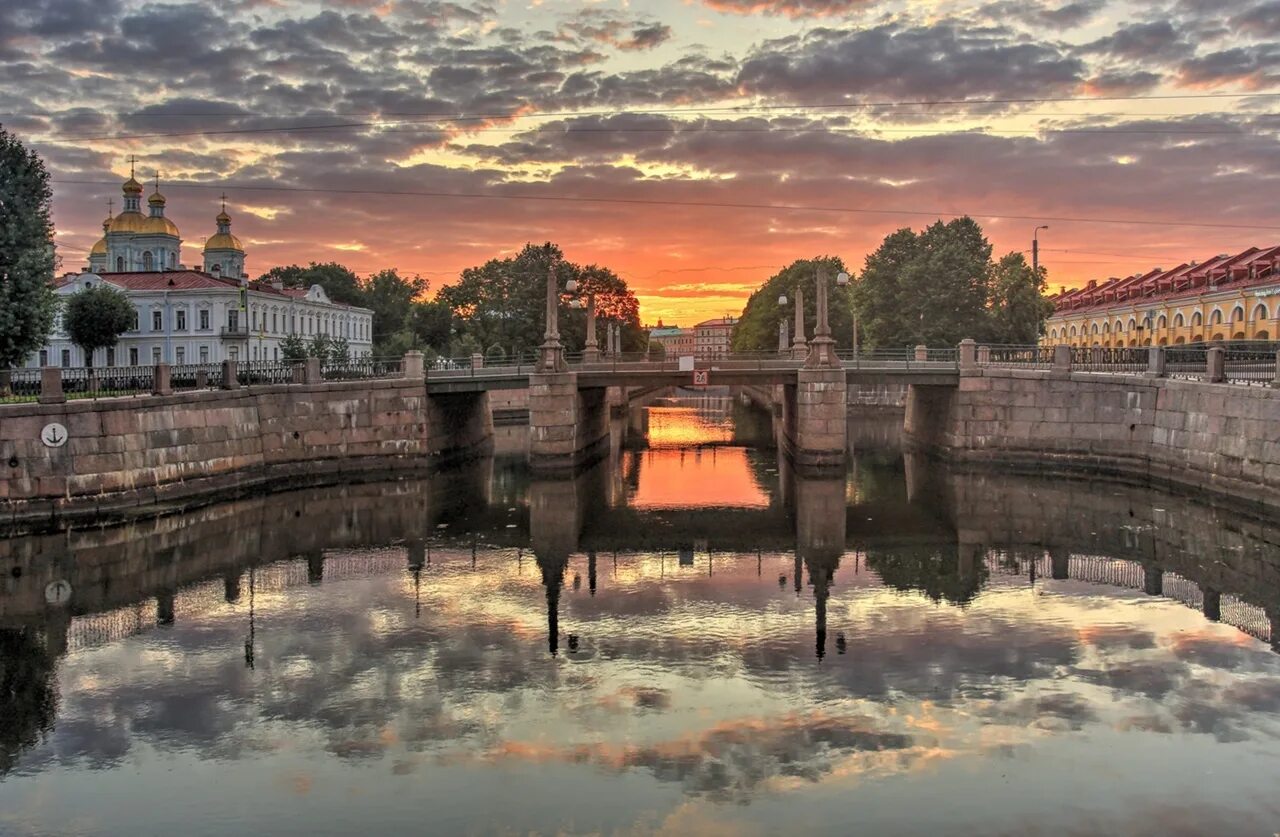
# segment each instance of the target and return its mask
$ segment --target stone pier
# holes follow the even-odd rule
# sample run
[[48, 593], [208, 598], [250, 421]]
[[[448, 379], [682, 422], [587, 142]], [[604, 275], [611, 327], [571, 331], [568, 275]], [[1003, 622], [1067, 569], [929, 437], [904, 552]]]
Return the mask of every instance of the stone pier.
[[530, 413], [530, 466], [537, 472], [568, 472], [590, 463], [607, 451], [609, 431], [609, 413], [605, 388], [578, 389], [576, 372], [539, 372], [530, 376], [529, 393]]
[[800, 471], [835, 469], [842, 469], [846, 460], [847, 392], [846, 375], [840, 368], [807, 368], [798, 371], [796, 384], [785, 388], [783, 404], [783, 431], [785, 448]]

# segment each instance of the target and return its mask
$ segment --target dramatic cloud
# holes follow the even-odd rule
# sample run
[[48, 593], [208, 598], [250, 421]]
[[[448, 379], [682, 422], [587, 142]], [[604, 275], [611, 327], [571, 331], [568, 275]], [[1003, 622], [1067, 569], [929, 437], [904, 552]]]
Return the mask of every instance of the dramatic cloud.
[[792, 18], [831, 16], [837, 16], [873, 7], [877, 0], [702, 0], [705, 5], [717, 11], [747, 15], [752, 14], [780, 15]]
[[1002, 29], [965, 29], [956, 23], [942, 22], [928, 26], [908, 27], [893, 23], [863, 30], [816, 29], [805, 34], [767, 42], [745, 59], [737, 78], [739, 88], [746, 93], [805, 102], [882, 97], [908, 99], [1000, 98], [1060, 95], [1078, 86], [1085, 74], [1084, 62], [1049, 44], [1027, 42]]

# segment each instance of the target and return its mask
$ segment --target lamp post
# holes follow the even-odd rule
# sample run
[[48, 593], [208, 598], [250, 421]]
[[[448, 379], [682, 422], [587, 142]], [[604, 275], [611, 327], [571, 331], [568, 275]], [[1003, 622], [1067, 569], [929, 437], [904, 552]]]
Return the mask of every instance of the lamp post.
[[[829, 318], [827, 276], [825, 267], [819, 267], [816, 273], [815, 280], [817, 294], [815, 335], [810, 344], [810, 349], [804, 366], [811, 368], [820, 368], [838, 366], [839, 362], [834, 350], [835, 342], [831, 335]], [[848, 275], [842, 272], [837, 280], [841, 287], [848, 284]]]
[[1038, 282], [1039, 276], [1039, 261], [1038, 232], [1043, 229], [1044, 230], [1050, 229], [1048, 225], [1040, 225], [1035, 228], [1033, 232], [1033, 248], [1032, 253], [1033, 267], [1033, 271]]
[[[788, 324], [788, 320], [784, 313], [779, 322], [779, 338], [778, 351], [780, 355], [785, 355], [788, 349], [789, 341]], [[788, 299], [785, 293], [781, 293], [778, 298], [778, 306], [784, 309], [788, 304]]]
[[807, 340], [805, 335], [803, 289], [798, 286], [796, 292], [795, 326], [792, 338], [792, 352], [793, 358], [803, 360], [808, 354]]
[[[858, 319], [857, 312], [851, 302], [850, 306], [852, 319], [852, 347], [855, 360], [857, 356], [858, 344]], [[841, 271], [836, 278], [837, 286], [843, 288], [848, 286], [850, 281], [850, 276], [847, 272]]]

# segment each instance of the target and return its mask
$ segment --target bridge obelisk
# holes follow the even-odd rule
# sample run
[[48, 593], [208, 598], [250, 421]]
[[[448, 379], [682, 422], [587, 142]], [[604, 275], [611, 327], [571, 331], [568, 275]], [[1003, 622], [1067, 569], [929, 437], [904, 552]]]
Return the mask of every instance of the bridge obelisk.
[[560, 296], [555, 267], [553, 262], [548, 269], [546, 284], [546, 324], [536, 369], [529, 377], [530, 443], [529, 457], [531, 469], [542, 472], [571, 471], [594, 456], [609, 436], [608, 411], [603, 387], [579, 391], [576, 373], [569, 371], [558, 327]]
[[[847, 412], [847, 385], [845, 372], [835, 352], [835, 342], [831, 335], [827, 297], [827, 277], [824, 269], [819, 268], [816, 277], [816, 325], [814, 337], [809, 343], [804, 365], [797, 373], [793, 416], [785, 423], [788, 446], [797, 469], [802, 471], [843, 469], [846, 458]], [[797, 292], [798, 310], [802, 297]]]

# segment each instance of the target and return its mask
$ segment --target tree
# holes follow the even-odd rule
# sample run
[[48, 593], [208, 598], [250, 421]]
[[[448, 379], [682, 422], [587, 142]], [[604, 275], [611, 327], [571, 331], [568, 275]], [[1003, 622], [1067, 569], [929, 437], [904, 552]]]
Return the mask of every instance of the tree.
[[322, 363], [328, 361], [330, 357], [332, 342], [328, 336], [322, 333], [316, 333], [306, 348], [307, 357], [320, 359]]
[[993, 269], [991, 285], [992, 298], [988, 338], [994, 342], [1025, 345], [1037, 343], [1044, 332], [1044, 323], [1053, 310], [1053, 303], [1044, 297], [1048, 282], [1046, 272], [1042, 267], [1038, 277], [1021, 253], [1011, 252], [1000, 259]]
[[[623, 350], [635, 350], [643, 345], [638, 302], [626, 283], [611, 270], [597, 265], [580, 266], [564, 259], [562, 251], [553, 243], [540, 245], [527, 244], [515, 257], [490, 260], [482, 265], [464, 270], [458, 282], [440, 289], [437, 299], [449, 308], [460, 332], [471, 335], [483, 347], [502, 346], [504, 350], [519, 353], [536, 347], [542, 342], [545, 329], [546, 279], [549, 271], [554, 264], [558, 283], [562, 291], [570, 279], [578, 281], [578, 299], [594, 294], [598, 324], [598, 339], [603, 343], [606, 328], [613, 323], [621, 326]], [[584, 311], [571, 309], [566, 295], [561, 295], [559, 323], [562, 340], [571, 351], [581, 351], [585, 342], [586, 320]]]
[[308, 344], [302, 337], [296, 334], [289, 334], [281, 341], [280, 346], [281, 354], [284, 360], [288, 362], [300, 362], [305, 360], [308, 356]]
[[415, 275], [411, 278], [401, 277], [396, 269], [387, 269], [374, 274], [364, 284], [361, 305], [373, 311], [373, 331], [372, 338], [375, 355], [384, 356], [393, 346], [388, 342], [391, 337], [404, 329], [415, 301], [429, 290], [429, 282]]
[[340, 336], [330, 340], [328, 352], [328, 361], [335, 364], [343, 364], [348, 363], [351, 359], [351, 354], [349, 342], [345, 337]]
[[[824, 256], [811, 259], [797, 260], [773, 276], [751, 295], [732, 334], [733, 351], [772, 351], [777, 349], [780, 323], [785, 319], [789, 324], [790, 339], [794, 339], [796, 289], [803, 288], [806, 330], [806, 338], [811, 339], [816, 328], [816, 278], [820, 269], [825, 269], [828, 283], [829, 321], [837, 347], [849, 347], [852, 343], [852, 315], [849, 295], [835, 286], [835, 276], [846, 269], [839, 257]], [[788, 300], [787, 306], [778, 306], [778, 299], [784, 293]]]
[[20, 366], [29, 355], [45, 343], [52, 326], [56, 309], [56, 299], [51, 287], [55, 268], [55, 256], [50, 208], [51, 196], [48, 175], [40, 158], [7, 132], [0, 128], [0, 370]]
[[260, 281], [272, 282], [279, 281], [287, 288], [309, 288], [313, 285], [319, 284], [331, 300], [340, 304], [363, 305], [364, 294], [359, 279], [355, 273], [345, 266], [334, 262], [324, 263], [312, 263], [306, 268], [295, 265], [273, 267], [259, 277]]
[[966, 336], [984, 340], [989, 323], [988, 308], [990, 297], [991, 247], [978, 224], [967, 216], [945, 223], [937, 221], [918, 235], [905, 228], [887, 236], [880, 248], [868, 256], [854, 293], [862, 341], [871, 346], [903, 347], [918, 344], [937, 346], [955, 345]]
[[66, 301], [63, 316], [63, 326], [70, 340], [83, 350], [86, 368], [93, 367], [93, 354], [97, 349], [114, 346], [118, 341], [120, 335], [132, 328], [136, 312], [133, 304], [125, 293], [107, 284], [98, 284], [75, 292]]

